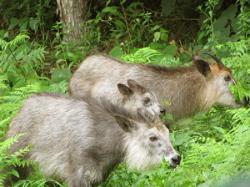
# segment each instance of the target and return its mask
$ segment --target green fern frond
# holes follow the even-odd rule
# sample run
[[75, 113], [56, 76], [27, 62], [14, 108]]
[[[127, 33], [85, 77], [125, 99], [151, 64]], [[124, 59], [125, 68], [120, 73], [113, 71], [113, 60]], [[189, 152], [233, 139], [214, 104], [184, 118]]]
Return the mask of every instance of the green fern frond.
[[8, 44], [4, 46], [4, 50], [8, 50], [6, 49], [9, 48], [15, 47], [20, 44], [24, 42], [29, 39], [29, 36], [28, 35], [24, 33], [21, 33], [19, 34], [12, 40], [7, 43]]
[[27, 147], [19, 150], [12, 154], [8, 153], [10, 148], [18, 139], [21, 135], [21, 134], [7, 139], [2, 142], [0, 142], [0, 182], [0, 186], [3, 186], [5, 180], [9, 177], [13, 175], [18, 177], [18, 173], [15, 171], [13, 166], [27, 166], [31, 165], [31, 161], [25, 160], [24, 161], [23, 156], [27, 154], [29, 152], [29, 148]]

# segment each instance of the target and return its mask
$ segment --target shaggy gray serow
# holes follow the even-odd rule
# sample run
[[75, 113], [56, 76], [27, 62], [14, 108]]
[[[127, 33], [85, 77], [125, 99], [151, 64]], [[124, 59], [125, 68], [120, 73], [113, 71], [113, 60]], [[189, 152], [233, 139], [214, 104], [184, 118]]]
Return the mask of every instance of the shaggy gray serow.
[[154, 122], [142, 121], [136, 121], [119, 115], [113, 114], [108, 109], [104, 109], [99, 106], [80, 100], [57, 95], [40, 94], [30, 97], [25, 103], [21, 110], [14, 119], [6, 136], [11, 137], [19, 133], [24, 133], [11, 149], [12, 152], [31, 144], [31, 150], [27, 157], [37, 162], [45, 176], [55, 176], [67, 182], [70, 187], [81, 187], [96, 185], [105, 179], [116, 164], [125, 161], [130, 168], [134, 168], [140, 170], [149, 169], [160, 164], [163, 157], [167, 157], [170, 163], [170, 165], [174, 167], [180, 163], [180, 157], [173, 148], [171, 144], [168, 130], [161, 121], [155, 120]]
[[127, 81], [127, 85], [120, 83], [117, 84], [117, 88], [118, 94], [114, 99], [114, 97], [109, 99], [105, 96], [101, 96], [98, 98], [85, 98], [85, 100], [87, 99], [91, 99], [98, 104], [99, 104], [104, 107], [113, 105], [116, 111], [112, 111], [117, 113], [117, 110], [122, 110], [126, 113], [125, 117], [126, 116], [133, 119], [142, 118], [146, 120], [153, 121], [159, 118], [160, 114], [164, 114], [165, 112], [165, 108], [161, 106], [155, 94], [151, 91], [142, 86], [134, 80], [128, 79]]
[[84, 98], [89, 98], [91, 97], [97, 99], [101, 97], [105, 97], [112, 102], [117, 102], [111, 98], [116, 98], [119, 93], [115, 86], [118, 82], [125, 83], [129, 78], [137, 81], [143, 86], [151, 90], [153, 90], [161, 104], [166, 106], [166, 112], [172, 114], [175, 119], [181, 118], [192, 115], [197, 112], [206, 110], [216, 104], [224, 106], [238, 107], [240, 106], [235, 100], [229, 88], [230, 84], [235, 84], [236, 82], [233, 77], [231, 70], [224, 65], [218, 58], [213, 56], [209, 61], [204, 60], [198, 56], [193, 56], [194, 65], [189, 67], [168, 68], [166, 67], [138, 64], [128, 64], [103, 55], [94, 55], [86, 58], [73, 75], [70, 82], [69, 91], [74, 96]]

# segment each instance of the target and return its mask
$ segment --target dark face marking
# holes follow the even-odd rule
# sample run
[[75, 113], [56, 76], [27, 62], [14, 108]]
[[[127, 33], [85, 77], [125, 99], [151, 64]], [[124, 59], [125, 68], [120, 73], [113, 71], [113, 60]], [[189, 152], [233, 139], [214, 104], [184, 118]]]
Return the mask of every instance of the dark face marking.
[[123, 96], [129, 96], [133, 94], [133, 92], [130, 88], [123, 84], [119, 83], [117, 85], [118, 89]]
[[144, 94], [147, 90], [145, 89], [147, 88], [145, 88], [135, 81], [135, 80], [130, 79], [126, 81], [128, 82], [127, 83], [130, 89], [138, 93]]
[[207, 62], [203, 60], [199, 59], [195, 61], [195, 64], [199, 72], [206, 77], [210, 74], [208, 73], [211, 73], [211, 70], [208, 62]]
[[151, 100], [149, 97], [146, 97], [143, 102], [144, 102], [144, 105], [147, 106], [150, 104]]

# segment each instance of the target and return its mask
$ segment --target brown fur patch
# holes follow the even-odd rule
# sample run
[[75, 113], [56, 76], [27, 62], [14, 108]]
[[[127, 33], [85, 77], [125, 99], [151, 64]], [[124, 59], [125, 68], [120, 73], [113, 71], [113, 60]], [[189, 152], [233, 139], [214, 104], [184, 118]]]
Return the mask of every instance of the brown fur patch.
[[222, 66], [224, 67], [220, 70], [223, 70], [231, 74], [232, 72], [233, 71], [229, 68], [225, 66]]
[[210, 67], [212, 74], [219, 74], [221, 70], [220, 69], [218, 65], [216, 64], [210, 64]]
[[221, 67], [223, 66], [216, 64], [210, 64], [211, 72], [212, 70], [213, 75], [224, 74], [231, 74], [232, 72], [230, 68], [228, 68], [225, 66]]
[[221, 71], [226, 71], [230, 73], [231, 75], [232, 71], [232, 70], [224, 65], [225, 64], [219, 64], [213, 59], [209, 59], [208, 61], [210, 65], [210, 68], [212, 66], [216, 67]]
[[183, 73], [197, 71], [196, 67], [193, 65], [186, 67], [185, 66], [179, 67], [168, 67], [156, 65], [148, 64], [136, 64], [132, 63], [132, 64], [124, 62], [118, 59], [102, 54], [104, 56], [107, 58], [108, 58], [122, 64], [133, 65], [134, 67], [134, 65], [138, 66], [143, 69], [152, 71], [153, 72], [160, 74], [168, 74], [166, 75], [173, 74], [181, 74]]
[[168, 75], [181, 74], [189, 72], [197, 71], [196, 67], [194, 65], [187, 67], [182, 67], [184, 66], [180, 67], [172, 68], [160, 66], [152, 65], [139, 65], [142, 69], [149, 70], [159, 74], [164, 74]]

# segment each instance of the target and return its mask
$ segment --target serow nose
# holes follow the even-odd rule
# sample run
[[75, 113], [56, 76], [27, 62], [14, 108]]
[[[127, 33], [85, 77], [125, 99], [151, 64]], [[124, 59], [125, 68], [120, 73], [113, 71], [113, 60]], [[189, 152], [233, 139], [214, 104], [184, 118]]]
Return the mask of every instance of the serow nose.
[[180, 155], [176, 155], [171, 158], [172, 163], [176, 166], [180, 164], [181, 160], [181, 156]]
[[161, 107], [160, 112], [161, 114], [165, 114], [166, 113], [166, 109], [163, 107]]

